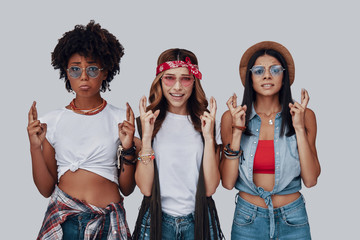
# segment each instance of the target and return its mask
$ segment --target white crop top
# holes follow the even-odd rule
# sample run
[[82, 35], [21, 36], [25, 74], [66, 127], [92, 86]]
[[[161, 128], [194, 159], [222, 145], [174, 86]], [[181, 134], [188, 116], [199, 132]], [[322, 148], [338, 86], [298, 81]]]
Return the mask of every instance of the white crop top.
[[120, 142], [118, 132], [118, 124], [126, 119], [126, 111], [108, 104], [100, 113], [93, 115], [84, 115], [78, 114], [68, 109], [64, 108], [50, 112], [39, 119], [43, 123], [47, 123], [47, 129], [46, 138], [55, 150], [55, 158], [57, 162], [58, 180], [68, 170], [75, 172], [79, 168], [95, 173], [109, 180], [118, 184], [118, 175], [116, 163], [116, 152]]
[[[190, 118], [190, 116], [173, 114], [168, 111], [164, 121], [153, 141], [153, 147], [157, 163], [159, 176], [162, 211], [173, 216], [183, 216], [194, 212], [195, 208], [195, 198], [204, 145], [200, 133], [195, 130]], [[216, 123], [216, 134], [215, 139], [217, 144], [221, 144], [220, 128], [220, 124]]]

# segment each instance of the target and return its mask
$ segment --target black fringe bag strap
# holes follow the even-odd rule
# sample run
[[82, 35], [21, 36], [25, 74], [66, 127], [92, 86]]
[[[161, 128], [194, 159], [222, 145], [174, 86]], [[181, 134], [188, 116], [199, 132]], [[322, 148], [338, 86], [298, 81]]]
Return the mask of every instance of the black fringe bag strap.
[[211, 222], [213, 232], [214, 240], [225, 239], [221, 229], [219, 220], [214, 200], [213, 200], [212, 196], [206, 197], [205, 185], [203, 167], [203, 160], [202, 160], [200, 168], [197, 189], [196, 193], [195, 212], [195, 230], [194, 234], [196, 240], [207, 240], [211, 239], [210, 226], [210, 220]]

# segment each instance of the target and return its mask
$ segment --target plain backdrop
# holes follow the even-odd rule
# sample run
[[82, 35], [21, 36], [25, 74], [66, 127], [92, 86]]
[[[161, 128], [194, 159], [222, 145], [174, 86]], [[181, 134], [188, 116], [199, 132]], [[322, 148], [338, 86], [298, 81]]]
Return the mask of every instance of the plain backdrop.
[[[358, 216], [359, 182], [356, 177], [360, 167], [358, 150], [359, 140], [359, 112], [358, 99], [360, 83], [359, 8], [355, 1], [274, 1], [230, 1], [90, 1], [36, 1], [19, 1], [1, 2], [0, 15], [1, 24], [0, 65], [2, 90], [1, 94], [0, 151], [1, 216], [0, 239], [35, 239], [41, 225], [48, 202], [37, 190], [33, 182], [29, 145], [26, 128], [27, 124], [27, 114], [33, 100], [37, 101], [40, 115], [68, 104], [74, 96], [65, 90], [63, 81], [59, 79], [59, 72], [52, 69], [50, 55], [62, 34], [73, 29], [76, 24], [86, 25], [92, 18], [114, 34], [125, 47], [125, 54], [121, 61], [121, 71], [111, 83], [112, 92], [107, 92], [102, 96], [115, 106], [124, 107], [127, 100], [138, 116], [138, 102], [142, 95], [148, 96], [150, 84], [154, 78], [157, 58], [162, 51], [176, 47], [189, 49], [197, 55], [203, 76], [202, 83], [208, 98], [214, 95], [218, 104], [217, 121], [226, 110], [225, 102], [235, 92], [241, 100], [243, 89], [239, 76], [238, 68], [241, 56], [248, 47], [263, 40], [278, 41], [288, 48], [292, 54], [296, 65], [296, 75], [292, 90], [294, 99], [299, 100], [301, 88], [307, 89], [310, 95], [309, 107], [316, 112], [318, 127], [317, 148], [322, 170], [317, 185], [310, 189], [303, 188], [302, 192], [305, 197], [313, 239], [358, 239]], [[235, 205], [233, 200], [237, 190], [225, 190], [220, 184], [214, 196], [224, 234], [229, 239]], [[133, 229], [142, 197], [137, 187], [133, 194], [125, 198], [125, 204], [129, 226]]]

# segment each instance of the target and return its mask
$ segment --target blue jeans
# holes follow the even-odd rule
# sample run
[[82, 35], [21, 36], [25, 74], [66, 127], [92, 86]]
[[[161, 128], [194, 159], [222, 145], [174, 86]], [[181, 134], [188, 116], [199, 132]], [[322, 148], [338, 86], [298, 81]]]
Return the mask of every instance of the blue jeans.
[[[195, 227], [194, 222], [194, 214], [189, 214], [185, 216], [175, 217], [168, 214], [162, 212], [162, 240], [194, 240]], [[141, 227], [139, 239], [144, 240], [150, 240], [150, 215], [148, 210], [143, 217]], [[210, 223], [210, 229], [211, 239], [214, 239], [211, 222]]]
[[[243, 199], [237, 194], [236, 199], [236, 206], [232, 228], [231, 235], [231, 239], [235, 240], [253, 240], [260, 239], [258, 240], [270, 239], [270, 225], [269, 210], [266, 208], [259, 207], [248, 202]], [[275, 223], [275, 233], [272, 239], [289, 240], [297, 239], [298, 240], [307, 240], [311, 239], [310, 230], [307, 214], [305, 207], [305, 202], [302, 194], [298, 199], [284, 206], [274, 209]]]
[[[68, 240], [83, 240], [84, 238], [84, 233], [86, 226], [90, 220], [94, 218], [94, 214], [86, 212], [83, 213], [71, 216], [68, 217], [61, 225], [63, 233], [63, 239]], [[109, 214], [106, 218], [104, 226], [102, 233], [101, 240], [106, 240], [107, 238], [108, 232], [110, 225], [110, 219]]]

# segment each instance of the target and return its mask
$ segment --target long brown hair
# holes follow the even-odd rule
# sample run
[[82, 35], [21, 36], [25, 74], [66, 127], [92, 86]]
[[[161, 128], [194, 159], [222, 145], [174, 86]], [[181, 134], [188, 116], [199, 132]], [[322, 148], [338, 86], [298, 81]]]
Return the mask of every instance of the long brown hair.
[[[159, 109], [160, 113], [156, 120], [154, 127], [153, 138], [157, 134], [165, 118], [168, 107], [167, 101], [163, 94], [161, 78], [163, 76], [163, 72], [157, 75], [154, 80], [152, 84], [150, 89], [149, 100], [150, 105], [147, 107], [147, 111], [152, 110], [153, 112]], [[207, 110], [208, 102], [204, 91], [201, 85], [200, 80], [195, 77], [194, 87], [192, 93], [187, 102], [187, 111], [189, 115], [194, 126], [195, 130], [201, 132], [201, 123], [200, 116]], [[192, 64], [199, 65], [195, 54], [190, 51], [185, 49], [173, 48], [174, 49], [169, 49], [160, 54], [159, 59], [158, 57], [157, 65], [161, 64], [168, 61], [178, 61], [176, 60], [185, 61], [186, 56], [190, 58]]]

